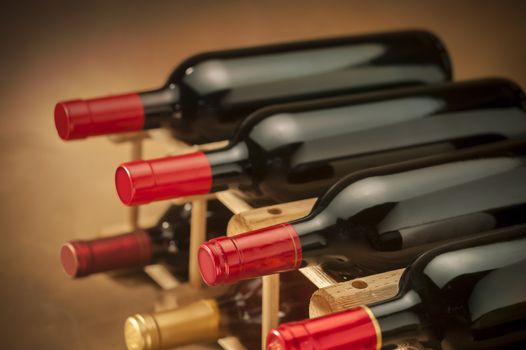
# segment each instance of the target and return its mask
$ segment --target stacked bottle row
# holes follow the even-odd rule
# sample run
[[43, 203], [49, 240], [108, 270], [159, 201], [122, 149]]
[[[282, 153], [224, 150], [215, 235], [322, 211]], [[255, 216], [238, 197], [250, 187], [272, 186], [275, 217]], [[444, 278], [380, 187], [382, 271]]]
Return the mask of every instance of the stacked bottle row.
[[[129, 349], [166, 349], [199, 341], [212, 341], [224, 335], [237, 335], [250, 350], [260, 347], [261, 300], [260, 276], [282, 272], [280, 323], [308, 318], [308, 297], [314, 290], [294, 270], [316, 264], [337, 280], [366, 276], [407, 266], [397, 298], [322, 318], [281, 325], [268, 336], [268, 349], [376, 349], [415, 339], [432, 348], [501, 348], [526, 341], [524, 322], [525, 284], [518, 274], [526, 222], [526, 98], [520, 87], [508, 80], [491, 78], [452, 83], [449, 57], [439, 39], [424, 31], [408, 31], [220, 52], [197, 55], [179, 65], [163, 88], [154, 91], [58, 103], [54, 117], [60, 137], [67, 139], [168, 126], [177, 138], [193, 144], [228, 139], [228, 145], [216, 150], [123, 163], [117, 168], [115, 178], [118, 196], [126, 206], [235, 189], [247, 200], [274, 204], [318, 196], [314, 209], [304, 218], [231, 237], [223, 236], [231, 213], [217, 201], [212, 201], [207, 214], [209, 232], [197, 255], [202, 276], [207, 285], [233, 284], [226, 294], [216, 300], [205, 300], [174, 310], [130, 317], [126, 322], [126, 338]], [[190, 206], [171, 206], [155, 227], [101, 240], [67, 242], [60, 252], [65, 272], [73, 277], [164, 261], [178, 279], [188, 279]], [[508, 283], [492, 298], [487, 279]]]

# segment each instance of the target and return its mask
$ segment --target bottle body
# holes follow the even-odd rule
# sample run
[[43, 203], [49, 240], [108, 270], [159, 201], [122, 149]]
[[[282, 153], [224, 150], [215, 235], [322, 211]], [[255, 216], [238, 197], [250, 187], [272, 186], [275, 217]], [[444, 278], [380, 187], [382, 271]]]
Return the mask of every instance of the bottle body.
[[451, 80], [451, 68], [448, 55], [439, 39], [425, 31], [405, 31], [281, 44], [200, 54], [187, 59], [178, 66], [161, 89], [97, 99], [68, 101], [57, 104], [55, 111], [55, 122], [60, 136], [64, 139], [71, 139], [110, 133], [156, 128], [164, 124], [171, 126], [177, 138], [188, 143], [197, 144], [227, 139], [241, 120], [257, 109], [272, 104], [367, 91], [398, 86], [435, 83]]
[[[279, 109], [275, 112], [264, 112], [247, 120], [236, 138], [244, 143], [234, 144], [231, 148], [246, 146], [251, 165], [244, 171], [250, 174], [250, 183], [236, 182], [229, 184], [255, 195], [262, 193], [279, 201], [287, 201], [305, 198], [305, 192], [310, 196], [319, 196], [340, 178], [354, 171], [391, 163], [526, 135], [526, 97], [513, 83], [501, 80], [487, 80], [447, 84], [437, 87], [427, 87], [386, 92], [368, 96], [351, 98], [346, 102], [328, 103], [312, 108], [316, 104]], [[221, 173], [222, 169], [214, 166], [214, 151], [209, 156], [212, 166], [212, 188], [216, 189], [214, 171]], [[221, 188], [221, 181], [217, 181], [217, 188]]]
[[[261, 345], [262, 282], [260, 278], [231, 286], [225, 294], [215, 299], [203, 300], [177, 309], [151, 314], [140, 314], [128, 318], [125, 325], [126, 341], [129, 349], [158, 350], [166, 349], [198, 342], [211, 342], [226, 336], [236, 336], [247, 349], [258, 349]], [[283, 275], [281, 279], [279, 314], [281, 323], [308, 317], [308, 300], [316, 288], [313, 284], [298, 272], [291, 272]], [[136, 344], [154, 344], [151, 346], [140, 346]], [[159, 333], [160, 337], [156, 338]]]
[[443, 46], [437, 38], [424, 31], [409, 31], [407, 32], [389, 33], [276, 45], [200, 55], [185, 62], [171, 75], [170, 82], [180, 87], [181, 99], [181, 119], [175, 119], [174, 132], [177, 138], [193, 143], [203, 139], [207, 142], [228, 139], [241, 120], [245, 118], [252, 112], [262, 107], [280, 103], [346, 94], [400, 86], [426, 84], [448, 81], [451, 77], [451, 67]]
[[[164, 263], [172, 271], [174, 275], [182, 280], [187, 279], [189, 252], [191, 204], [181, 205], [171, 205], [153, 227], [137, 230], [133, 232], [110, 237], [101, 238], [89, 241], [72, 241], [64, 244], [61, 250], [61, 260], [64, 271], [72, 278], [82, 277], [101, 272], [107, 272], [122, 269], [132, 269], [155, 263]], [[207, 213], [208, 236], [215, 237], [224, 232], [231, 215], [230, 211], [217, 200], [209, 201]]]
[[427, 348], [440, 349], [498, 349], [518, 348], [526, 343], [526, 332], [524, 328], [526, 320], [526, 279], [523, 272], [526, 262], [523, 252], [526, 247], [526, 225], [520, 225], [458, 242], [441, 246], [424, 254], [410, 266], [401, 279], [399, 293], [394, 298], [371, 305], [357, 308], [317, 319], [282, 325], [271, 332], [268, 338], [269, 349], [296, 350], [300, 335], [305, 346], [311, 344], [312, 349], [392, 349], [399, 343], [409, 340], [417, 340]]
[[345, 271], [343, 275], [332, 275], [338, 280], [345, 280], [404, 267], [411, 263], [418, 255], [442, 241], [452, 240], [525, 222], [526, 188], [523, 179], [526, 174], [526, 166], [523, 146], [515, 149], [517, 157], [484, 157], [482, 153], [475, 152], [463, 160], [445, 162], [423, 167], [420, 161], [408, 162], [401, 167], [397, 165], [352, 174], [335, 185], [326, 195], [319, 199], [312, 211], [307, 217], [288, 223], [273, 226], [233, 237], [219, 237], [203, 244], [199, 252], [201, 272], [206, 282], [210, 284], [230, 283], [237, 280], [298, 268], [312, 264], [322, 265], [329, 273]]
[[212, 151], [122, 164], [116, 173], [117, 192], [124, 204], [135, 204], [193, 194], [219, 191], [229, 188], [239, 188], [250, 197], [267, 196], [279, 202], [319, 196], [343, 176], [358, 170], [503, 140], [518, 138], [526, 134], [525, 94], [514, 84], [504, 80], [479, 80], [428, 87], [402, 89], [371, 94], [271, 107], [257, 112], [245, 121], [227, 147]]

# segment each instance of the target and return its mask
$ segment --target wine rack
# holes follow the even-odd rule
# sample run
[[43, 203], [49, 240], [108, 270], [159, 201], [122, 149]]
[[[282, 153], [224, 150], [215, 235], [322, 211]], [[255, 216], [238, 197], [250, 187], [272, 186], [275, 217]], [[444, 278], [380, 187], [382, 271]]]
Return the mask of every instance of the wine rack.
[[[234, 191], [229, 190], [218, 193], [181, 198], [171, 202], [179, 205], [190, 202], [192, 205], [189, 272], [189, 284], [182, 284], [161, 264], [150, 265], [144, 268], [145, 273], [168, 295], [175, 288], [186, 288], [187, 292], [180, 296], [167, 298], [168, 302], [158, 302], [155, 306], [156, 310], [172, 308], [192, 298], [214, 295], [217, 291], [194, 293], [199, 289], [204, 288], [197, 260], [197, 252], [199, 245], [206, 240], [206, 214], [208, 201], [216, 198], [233, 213], [227, 228], [227, 235], [231, 236], [260, 228], [293, 220], [306, 216], [311, 210], [316, 201], [315, 198], [257, 208], [253, 208]], [[398, 289], [398, 282], [403, 269], [357, 279], [339, 284], [319, 267], [306, 267], [299, 271], [319, 289], [313, 295], [309, 303], [310, 316], [315, 317], [346, 309], [356, 305], [375, 302], [395, 295]], [[197, 146], [190, 146], [175, 139], [165, 130], [155, 130], [155, 131], [113, 136], [109, 139], [115, 143], [129, 143], [131, 147], [131, 160], [142, 159], [144, 140], [149, 139], [163, 144], [168, 154], [182, 154], [202, 150], [209, 150], [224, 146], [226, 142], [219, 142]], [[264, 350], [266, 334], [278, 325], [279, 299], [279, 291], [280, 285], [279, 274], [262, 277], [263, 288], [262, 309], [262, 349]], [[228, 337], [219, 340], [217, 346], [203, 345], [203, 349], [246, 350], [236, 338]], [[128, 209], [127, 223], [130, 228], [138, 228], [140, 207], [135, 206]], [[107, 235], [118, 230], [114, 228], [105, 230]]]

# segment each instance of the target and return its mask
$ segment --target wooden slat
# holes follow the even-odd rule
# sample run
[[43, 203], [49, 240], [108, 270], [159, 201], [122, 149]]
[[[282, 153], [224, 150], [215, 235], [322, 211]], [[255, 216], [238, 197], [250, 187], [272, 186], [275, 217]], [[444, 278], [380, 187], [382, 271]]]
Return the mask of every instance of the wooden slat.
[[206, 240], [207, 208], [208, 201], [206, 199], [196, 199], [192, 201], [191, 224], [189, 255], [189, 283], [194, 287], [199, 289], [202, 285], [202, 280], [199, 269], [197, 254], [200, 244]]
[[182, 197], [171, 199], [170, 202], [176, 205], [183, 205], [186, 203], [191, 202], [194, 200], [202, 199], [211, 200], [216, 198], [216, 194], [212, 193], [210, 194], [196, 195], [192, 196]]
[[317, 266], [311, 266], [300, 269], [300, 272], [314, 284], [318, 288], [324, 288], [333, 285], [337, 283], [334, 279], [325, 273], [321, 267]]
[[316, 200], [315, 198], [274, 205], [241, 212], [233, 216], [231, 220], [229, 221], [227, 229], [228, 235], [233, 235], [285, 222], [294, 220], [306, 216], [311, 210]]
[[164, 290], [169, 290], [178, 287], [180, 283], [170, 272], [164, 265], [158, 264], [151, 264], [153, 265], [148, 265], [144, 267], [145, 273], [153, 280]]
[[[131, 139], [130, 141], [131, 145], [131, 161], [138, 160], [142, 159], [143, 155], [143, 141], [145, 137], [141, 135]], [[139, 228], [139, 206], [131, 206], [128, 210], [128, 221], [131, 227], [135, 229]]]
[[247, 350], [240, 342], [236, 337], [226, 337], [218, 340], [218, 344], [225, 350]]
[[262, 327], [261, 331], [262, 339], [262, 349], [266, 350], [266, 337], [271, 329], [279, 325], [279, 308], [280, 286], [280, 278], [279, 273], [262, 277], [262, 308], [265, 312], [262, 313]]
[[336, 312], [345, 310], [359, 305], [372, 303], [387, 299], [395, 295], [398, 291], [398, 284], [404, 269], [396, 270], [374, 275], [356, 279], [320, 289], [313, 294], [311, 298], [309, 307], [310, 317], [317, 317]]
[[237, 214], [251, 210], [253, 208], [241, 198], [233, 191], [227, 190], [229, 191], [224, 191], [216, 193], [217, 198], [234, 214]]

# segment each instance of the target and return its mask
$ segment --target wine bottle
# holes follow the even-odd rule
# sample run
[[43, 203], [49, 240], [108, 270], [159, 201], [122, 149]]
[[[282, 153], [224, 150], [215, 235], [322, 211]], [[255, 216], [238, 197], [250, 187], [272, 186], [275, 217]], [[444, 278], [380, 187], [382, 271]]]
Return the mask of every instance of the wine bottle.
[[396, 32], [299, 42], [198, 54], [187, 59], [175, 69], [164, 86], [156, 90], [83, 100], [60, 101], [55, 108], [55, 123], [59, 136], [65, 140], [84, 138], [90, 136], [157, 128], [164, 124], [169, 125], [178, 139], [193, 144], [197, 144], [223, 140], [229, 138], [237, 124], [250, 113], [263, 106], [277, 103], [367, 91], [398, 86], [428, 84], [451, 80], [451, 66], [447, 52], [438, 38], [429, 32], [421, 31]]
[[[162, 216], [156, 225], [146, 229], [142, 229], [129, 233], [86, 241], [79, 240], [67, 242], [62, 246], [60, 254], [63, 269], [67, 275], [73, 278], [78, 278], [101, 272], [107, 272], [119, 269], [133, 268], [164, 261], [173, 271], [175, 275], [183, 280], [187, 279], [187, 268], [188, 270], [191, 204], [187, 203], [183, 205], [172, 205]], [[231, 212], [218, 201], [209, 201], [207, 215], [208, 237], [215, 237], [224, 231], [231, 216]]]
[[[485, 157], [480, 154], [471, 159], [448, 162], [419, 168], [417, 162], [370, 170], [352, 174], [340, 181], [318, 201], [310, 214], [303, 218], [231, 237], [218, 237], [202, 244], [198, 253], [201, 274], [207, 284], [227, 284], [235, 281], [298, 268], [315, 264], [343, 264], [352, 278], [391, 270], [407, 266], [422, 252], [441, 242], [519, 223], [526, 222], [526, 160], [524, 143], [519, 157]], [[392, 171], [398, 167], [405, 170]]]
[[281, 325], [269, 333], [267, 340], [267, 350], [338, 350], [395, 349], [397, 344], [409, 340], [417, 340], [427, 348], [459, 350], [474, 349], [522, 349], [526, 344], [526, 258], [526, 225], [522, 226], [443, 246], [424, 254], [406, 270], [401, 280], [398, 294], [394, 298], [368, 306], [363, 306], [315, 319]]
[[437, 154], [505, 139], [516, 138], [526, 134], [526, 99], [521, 89], [509, 81], [498, 79], [489, 79], [416, 88], [409, 88], [345, 97], [270, 107], [256, 112], [242, 124], [228, 146], [217, 150], [124, 163], [116, 170], [116, 185], [118, 194], [123, 204], [132, 205], [183, 196], [219, 191], [229, 188], [238, 188], [250, 197], [266, 196], [278, 202], [296, 200], [320, 195], [339, 179], [352, 171], [433, 154]]
[[[138, 314], [128, 318], [125, 323], [125, 338], [128, 349], [133, 350], [153, 350], [170, 349], [188, 344], [200, 342], [211, 342], [228, 335], [238, 337], [247, 349], [257, 349], [261, 347], [261, 298], [262, 294], [261, 279], [255, 279], [232, 286], [225, 294], [215, 299], [205, 299], [176, 309], [147, 314]], [[281, 277], [279, 321], [298, 320], [308, 317], [308, 301], [311, 295], [316, 289], [314, 285], [303, 276], [298, 273], [285, 273]]]

